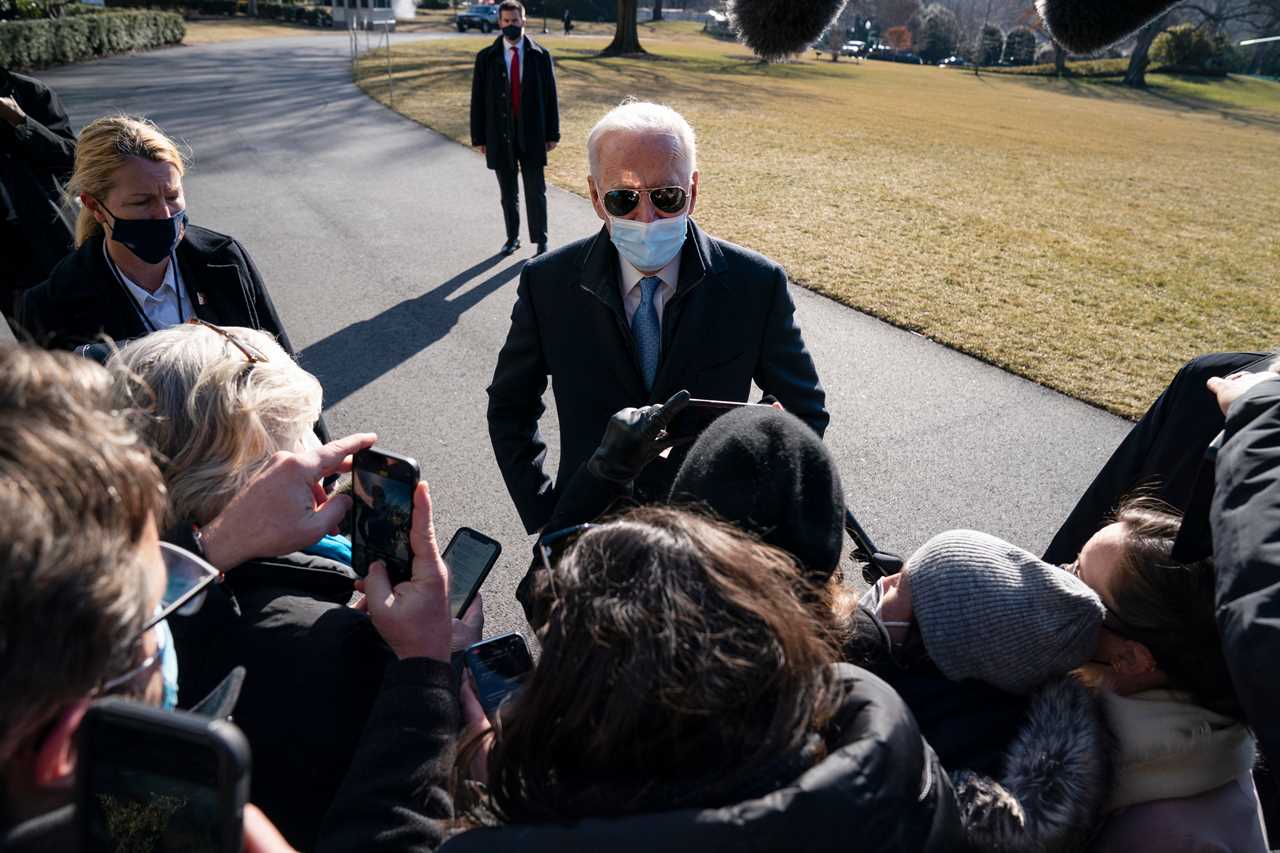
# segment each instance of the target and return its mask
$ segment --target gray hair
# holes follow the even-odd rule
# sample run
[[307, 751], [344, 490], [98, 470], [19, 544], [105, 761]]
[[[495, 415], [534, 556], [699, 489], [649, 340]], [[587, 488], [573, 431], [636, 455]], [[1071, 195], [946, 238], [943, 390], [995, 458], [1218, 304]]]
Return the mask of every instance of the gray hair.
[[670, 107], [654, 103], [629, 99], [611, 110], [600, 119], [588, 134], [587, 145], [590, 175], [599, 181], [599, 147], [603, 138], [610, 134], [616, 133], [665, 135], [671, 139], [675, 153], [687, 180], [696, 169], [696, 140], [694, 131], [684, 117]]
[[227, 332], [267, 356], [268, 361], [251, 364], [234, 345], [210, 328], [186, 323], [154, 333], [126, 345], [107, 364], [114, 377], [116, 406], [130, 410], [139, 432], [159, 454], [173, 517], [203, 524], [213, 519], [252, 478], [264, 469], [276, 452], [301, 450], [321, 411], [322, 389], [317, 379], [297, 365], [269, 334], [248, 328], [228, 327]]

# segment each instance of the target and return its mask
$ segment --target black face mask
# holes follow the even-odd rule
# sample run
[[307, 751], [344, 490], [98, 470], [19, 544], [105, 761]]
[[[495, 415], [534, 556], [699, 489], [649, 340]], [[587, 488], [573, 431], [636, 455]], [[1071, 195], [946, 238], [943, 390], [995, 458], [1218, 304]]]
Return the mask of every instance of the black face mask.
[[124, 245], [140, 259], [149, 264], [159, 264], [172, 253], [180, 241], [183, 227], [189, 220], [184, 209], [170, 217], [161, 219], [121, 219], [103, 205], [103, 207], [113, 218], [111, 239]]
[[502, 28], [502, 32], [508, 41], [513, 42], [517, 41], [521, 37], [523, 30], [521, 26], [512, 24]]

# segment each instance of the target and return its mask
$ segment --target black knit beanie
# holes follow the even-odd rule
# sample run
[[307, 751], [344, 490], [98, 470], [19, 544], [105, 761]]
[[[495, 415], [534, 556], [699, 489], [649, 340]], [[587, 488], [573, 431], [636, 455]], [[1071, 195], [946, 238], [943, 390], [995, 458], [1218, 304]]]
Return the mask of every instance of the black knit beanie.
[[790, 553], [814, 582], [825, 583], [840, 563], [843, 542], [845, 506], [839, 474], [833, 457], [810, 427], [793, 415], [765, 406], [748, 406], [728, 413], [715, 420], [692, 446], [673, 483], [670, 498], [671, 504], [704, 503], [718, 516], [760, 536], [765, 541]]

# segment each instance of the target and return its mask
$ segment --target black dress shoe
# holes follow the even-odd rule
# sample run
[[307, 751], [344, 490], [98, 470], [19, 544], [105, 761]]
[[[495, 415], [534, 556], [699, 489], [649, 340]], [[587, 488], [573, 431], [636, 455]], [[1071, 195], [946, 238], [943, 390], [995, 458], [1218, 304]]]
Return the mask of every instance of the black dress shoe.
[[510, 255], [520, 248], [522, 242], [517, 238], [513, 238], [504, 243], [499, 253], [504, 256]]
[[536, 249], [535, 256], [539, 256], [545, 254], [548, 250], [547, 245], [544, 241], [543, 243], [538, 243]]

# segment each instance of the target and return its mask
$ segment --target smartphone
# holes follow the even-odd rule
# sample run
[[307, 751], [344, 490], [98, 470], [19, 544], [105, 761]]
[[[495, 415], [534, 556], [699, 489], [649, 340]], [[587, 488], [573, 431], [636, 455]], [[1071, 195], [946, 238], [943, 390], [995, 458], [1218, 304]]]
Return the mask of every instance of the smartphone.
[[741, 402], [723, 401], [699, 399], [691, 399], [687, 405], [678, 413], [667, 427], [668, 437], [680, 439], [695, 439], [720, 416], [736, 409], [748, 406], [767, 406], [767, 404], [756, 404]]
[[382, 560], [393, 585], [412, 577], [412, 551], [410, 546], [413, 494], [420, 478], [419, 465], [414, 459], [388, 452], [375, 446], [355, 453], [352, 470], [354, 499], [352, 533], [352, 568], [361, 577], [366, 576], [370, 563]]
[[109, 698], [92, 703], [78, 731], [76, 815], [82, 850], [91, 853], [124, 853], [128, 851], [189, 851], [193, 853], [238, 853], [242, 849], [244, 809], [250, 782], [250, 750], [241, 730], [229, 722], [178, 711], [170, 712], [128, 700]]
[[459, 618], [474, 599], [481, 585], [501, 554], [501, 543], [468, 527], [459, 528], [447, 546], [442, 556], [449, 569], [451, 611], [454, 618]]
[[488, 717], [492, 720], [505, 700], [519, 692], [526, 677], [534, 665], [526, 642], [521, 634], [512, 632], [476, 643], [466, 649], [464, 659], [475, 683], [477, 696]]

